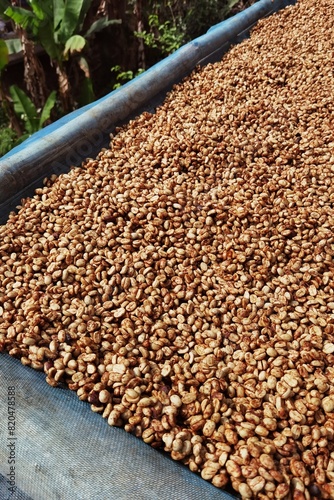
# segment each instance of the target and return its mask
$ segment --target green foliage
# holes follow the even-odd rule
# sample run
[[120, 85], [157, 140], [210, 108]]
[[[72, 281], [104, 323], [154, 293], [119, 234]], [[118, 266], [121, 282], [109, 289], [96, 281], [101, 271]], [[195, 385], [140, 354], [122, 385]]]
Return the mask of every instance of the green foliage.
[[79, 103], [80, 106], [83, 106], [92, 102], [95, 100], [95, 95], [92, 80], [91, 81], [89, 66], [87, 60], [81, 56], [78, 61], [78, 63], [85, 76], [84, 80], [80, 86]]
[[[0, 13], [5, 15], [27, 31], [35, 40], [42, 45], [52, 60], [62, 61], [67, 59], [68, 53], [79, 52], [85, 47], [86, 42], [86, 38], [112, 24], [121, 22], [119, 20], [97, 19], [85, 34], [80, 35], [88, 10], [92, 4], [92, 0], [27, 0], [31, 10], [26, 9], [8, 4], [3, 0], [0, 4]], [[8, 5], [5, 10], [4, 5]]]
[[185, 43], [203, 34], [212, 26], [224, 20], [230, 13], [232, 8], [237, 4], [239, 0], [163, 0], [159, 1], [155, 0], [149, 0], [144, 8], [143, 22], [149, 28], [141, 32], [135, 31], [134, 33], [136, 37], [142, 39], [146, 47], [154, 49], [160, 53], [162, 57], [167, 56], [176, 50]]
[[203, 34], [212, 26], [224, 20], [229, 15], [232, 8], [237, 4], [239, 0], [205, 0], [207, 1], [199, 0], [192, 0], [188, 2], [189, 7], [185, 13], [184, 21], [186, 28], [186, 36], [187, 40], [193, 39]]
[[91, 78], [85, 77], [80, 87], [79, 102], [79, 106], [83, 106], [92, 102], [95, 100], [95, 95]]
[[99, 18], [93, 23], [92, 24], [85, 34], [85, 38], [88, 38], [95, 33], [102, 31], [102, 30], [111, 25], [117, 24], [121, 24], [121, 20], [116, 19], [110, 20], [106, 18]]
[[14, 130], [7, 126], [1, 126], [0, 129], [0, 157], [4, 155], [10, 151], [17, 143], [17, 136], [14, 131]]
[[[50, 94], [42, 110], [38, 111], [35, 106], [25, 92], [15, 85], [12, 85], [9, 89], [10, 95], [12, 99], [15, 113], [24, 124], [24, 132], [19, 138], [13, 129], [9, 126], [8, 109], [8, 104], [5, 97], [1, 78], [3, 69], [7, 66], [10, 49], [14, 52], [21, 46], [16, 43], [8, 46], [3, 40], [0, 40], [0, 93], [2, 97], [2, 106], [0, 109], [0, 156], [2, 156], [10, 151], [14, 147], [30, 136], [30, 135], [43, 127], [44, 123], [50, 119], [51, 112], [56, 102], [56, 92], [54, 91]], [[16, 38], [13, 42], [17, 42]]]
[[9, 59], [9, 53], [8, 48], [4, 40], [2, 39], [0, 39], [0, 72], [7, 66]]
[[18, 38], [9, 38], [11, 39], [6, 39], [5, 42], [7, 46], [9, 55], [12, 54], [16, 54], [22, 51], [22, 47], [21, 40]]
[[61, 45], [65, 45], [66, 41], [74, 34], [80, 30], [83, 20], [92, 1], [82, 0], [74, 0], [70, 1], [66, 0], [56, 0], [53, 2], [55, 13], [55, 21], [56, 25], [54, 28], [55, 42]]
[[38, 111], [30, 99], [23, 90], [15, 85], [12, 85], [9, 90], [13, 101], [14, 110], [17, 115], [24, 123], [26, 134], [30, 135], [41, 129], [46, 121], [50, 119], [51, 112], [56, 102], [56, 92], [54, 91], [50, 94], [42, 110], [43, 111]]
[[135, 32], [136, 37], [143, 39], [144, 43], [147, 47], [158, 49], [163, 55], [168, 55], [175, 51], [182, 45], [184, 36], [177, 26], [172, 24], [170, 21], [160, 22], [157, 14], [151, 14], [148, 18], [148, 22], [150, 30], [149, 31]]
[[18, 117], [24, 122], [26, 131], [31, 134], [37, 130], [38, 125], [38, 120], [37, 111], [34, 105], [30, 99], [25, 93], [25, 92], [15, 85], [12, 85], [9, 90], [12, 98], [15, 112]]
[[[57, 72], [59, 87], [60, 100], [64, 111], [70, 111], [74, 106], [68, 75], [68, 70], [73, 70], [75, 66], [69, 66], [64, 63], [76, 55], [75, 63], [84, 71], [85, 79], [79, 78], [75, 81], [80, 81], [80, 87], [75, 95], [80, 104], [90, 102], [95, 98], [87, 61], [83, 67], [81, 55], [86, 47], [88, 38], [111, 25], [121, 23], [121, 20], [102, 17], [94, 21], [87, 29], [83, 30], [87, 15], [93, 4], [93, 0], [27, 0], [29, 8], [23, 8], [8, 0], [0, 0], [0, 13], [5, 19], [10, 19], [16, 24], [26, 30], [30, 39], [42, 46], [49, 56]], [[33, 124], [28, 119], [28, 127], [34, 128]], [[30, 115], [24, 112], [24, 116], [28, 117]]]
[[72, 54], [76, 52], [81, 52], [85, 46], [86, 42], [85, 38], [80, 35], [73, 35], [66, 41], [64, 51], [64, 57], [66, 58], [68, 57], [68, 53]]
[[4, 12], [6, 16], [13, 20], [13, 21], [24, 29], [32, 31], [33, 34], [36, 34], [37, 32], [39, 22], [38, 18], [34, 14], [34, 13], [23, 8], [19, 7], [15, 7], [9, 6]]
[[[86, 33], [82, 32], [87, 13], [93, 4], [93, 0], [27, 0], [31, 9], [24, 9], [20, 7], [9, 5], [4, 11], [4, 15], [11, 19], [18, 25], [25, 29], [35, 43], [39, 43], [48, 54], [56, 70], [61, 106], [65, 113], [76, 107], [71, 89], [71, 85], [68, 72], [68, 67], [65, 63], [71, 56], [82, 53], [87, 44], [88, 37], [112, 24], [121, 22], [117, 20], [99, 19], [92, 24]], [[93, 95], [92, 81], [85, 80], [86, 95]], [[4, 0], [0, 4], [0, 14], [2, 14], [1, 10]]]
[[44, 2], [38, 2], [35, 0], [29, 0], [28, 2], [32, 10], [30, 10], [15, 6], [9, 6], [4, 12], [4, 14], [19, 26], [26, 30], [33, 39], [42, 45], [52, 60], [53, 59], [57, 59], [61, 56], [61, 52], [55, 42], [52, 20], [53, 12], [53, 4], [52, 0], [44, 0]]
[[51, 113], [56, 103], [56, 91], [52, 91], [48, 97], [41, 112], [38, 112], [39, 118], [38, 126], [38, 130], [40, 130], [45, 124], [45, 123], [49, 121], [51, 117]]
[[0, 106], [0, 157], [4, 155], [10, 151], [16, 144], [17, 140], [17, 136], [15, 132], [9, 125], [9, 120], [4, 108]]
[[111, 71], [115, 74], [117, 82], [113, 86], [113, 90], [114, 90], [120, 87], [124, 84], [138, 76], [144, 72], [145, 70], [141, 68], [136, 72], [134, 72], [131, 70], [123, 71], [120, 65], [117, 65], [113, 67], [112, 66]]

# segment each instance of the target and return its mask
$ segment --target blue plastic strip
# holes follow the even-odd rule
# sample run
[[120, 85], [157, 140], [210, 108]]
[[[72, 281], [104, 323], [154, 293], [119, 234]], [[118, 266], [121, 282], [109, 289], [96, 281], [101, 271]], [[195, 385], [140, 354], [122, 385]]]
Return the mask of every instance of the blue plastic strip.
[[204, 35], [185, 45], [174, 53], [122, 87], [93, 103], [73, 112], [35, 134], [29, 139], [14, 149], [0, 160], [0, 214], [8, 213], [24, 194], [31, 195], [34, 188], [41, 184], [42, 177], [68, 170], [72, 165], [78, 165], [88, 157], [95, 157], [100, 149], [108, 145], [110, 133], [118, 126], [145, 109], [152, 110], [152, 106], [160, 104], [166, 93], [174, 84], [179, 82], [197, 66], [219, 58], [232, 42], [236, 42], [239, 34], [250, 28], [257, 20], [295, 2], [284, 0], [260, 0], [248, 9], [213, 27]]

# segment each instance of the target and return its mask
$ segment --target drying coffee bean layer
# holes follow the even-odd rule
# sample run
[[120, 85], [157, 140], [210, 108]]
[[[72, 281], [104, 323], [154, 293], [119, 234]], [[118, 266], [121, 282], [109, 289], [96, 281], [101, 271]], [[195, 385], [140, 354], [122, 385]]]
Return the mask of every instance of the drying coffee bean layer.
[[112, 425], [121, 426], [153, 446], [164, 450], [221, 489], [230, 483], [243, 499], [297, 499], [334, 498], [334, 296], [333, 288], [334, 166], [334, 77], [334, 4], [332, 0], [304, 0], [258, 23], [250, 39], [231, 49], [222, 61], [197, 70], [172, 90], [155, 114], [144, 113], [115, 134], [108, 149], [68, 173], [52, 178], [18, 209], [0, 229], [0, 347], [26, 364], [45, 373], [49, 385], [66, 384]]

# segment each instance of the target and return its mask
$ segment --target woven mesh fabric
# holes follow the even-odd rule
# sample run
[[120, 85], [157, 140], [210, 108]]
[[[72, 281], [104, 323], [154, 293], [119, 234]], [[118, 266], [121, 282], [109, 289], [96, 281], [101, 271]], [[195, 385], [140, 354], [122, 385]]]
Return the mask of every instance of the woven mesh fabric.
[[12, 495], [8, 488], [7, 477], [0, 475], [0, 499], [2, 500], [6, 499], [11, 500], [33, 500], [32, 498], [24, 493], [18, 488], [17, 487], [15, 491]]
[[[217, 489], [182, 465], [169, 459], [166, 455], [152, 448], [133, 436], [118, 428], [111, 428], [101, 416], [92, 412], [88, 404], [79, 400], [74, 392], [64, 389], [50, 387], [45, 381], [45, 375], [24, 366], [18, 361], [3, 353], [0, 358], [0, 475], [0, 498], [14, 500], [202, 500], [232, 500], [232, 496], [225, 492]], [[8, 496], [8, 486], [4, 478], [8, 472], [8, 435], [7, 390], [8, 386], [15, 386], [16, 420], [16, 481], [17, 489], [14, 495]]]

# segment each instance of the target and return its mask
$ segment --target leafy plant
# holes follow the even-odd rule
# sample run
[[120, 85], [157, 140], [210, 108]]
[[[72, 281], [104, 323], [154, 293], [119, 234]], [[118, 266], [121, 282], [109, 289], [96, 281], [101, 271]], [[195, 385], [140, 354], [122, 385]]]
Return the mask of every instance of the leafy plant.
[[0, 108], [0, 157], [4, 155], [12, 149], [16, 143], [17, 139], [17, 135], [13, 129], [10, 126], [8, 117], [3, 108]]
[[121, 67], [122, 66], [116, 65], [115, 66], [111, 68], [111, 71], [115, 73], [117, 82], [113, 86], [114, 90], [120, 87], [127, 82], [133, 79], [137, 76], [144, 72], [145, 70], [141, 68], [136, 72], [134, 72], [131, 70], [123, 71]]
[[26, 30], [30, 36], [44, 48], [54, 65], [57, 73], [60, 98], [64, 112], [68, 112], [74, 108], [73, 96], [65, 63], [72, 56], [83, 51], [90, 36], [112, 24], [119, 23], [119, 20], [110, 20], [102, 18], [96, 20], [85, 33], [83, 33], [84, 21], [94, 0], [27, 0], [30, 10], [16, 6], [12, 6], [8, 0], [1, 0], [0, 7], [0, 14], [4, 4], [8, 6], [3, 13], [19, 26]]
[[193, 39], [203, 34], [212, 26], [224, 20], [230, 13], [232, 9], [240, 0], [227, 0], [223, 1], [219, 0], [191, 0], [186, 11], [184, 11], [184, 20], [186, 28], [186, 36], [187, 40]]
[[[7, 45], [4, 40], [0, 39], [0, 101], [1, 105], [0, 109], [1, 117], [1, 125], [4, 144], [8, 144], [10, 138], [21, 134], [21, 129], [12, 106], [8, 92], [7, 86], [5, 83], [4, 73], [9, 61], [9, 50]], [[8, 145], [3, 148], [7, 150]], [[12, 129], [12, 133], [8, 132]], [[8, 128], [9, 130], [3, 131]]]
[[9, 59], [9, 53], [7, 45], [3, 39], [0, 39], [0, 76], [3, 69], [7, 66]]
[[135, 35], [139, 38], [143, 39], [144, 43], [147, 47], [158, 49], [163, 55], [168, 55], [175, 51], [182, 45], [184, 36], [177, 26], [168, 21], [161, 23], [157, 14], [151, 14], [148, 18], [148, 22], [150, 30], [141, 32], [135, 31]]
[[12, 38], [4, 40], [7, 46], [9, 55], [10, 54], [16, 54], [22, 51], [22, 44], [20, 39], [18, 38]]
[[0, 120], [0, 157], [6, 154], [13, 148], [28, 138], [31, 134], [40, 130], [50, 117], [51, 111], [56, 101], [56, 92], [54, 91], [50, 94], [45, 105], [41, 111], [38, 111], [27, 95], [19, 88], [15, 84], [9, 88], [13, 101], [13, 104], [15, 112], [24, 125], [24, 129], [23, 134], [19, 136], [9, 125], [9, 121], [4, 109], [1, 109]]
[[51, 112], [56, 102], [56, 92], [54, 91], [50, 94], [42, 110], [41, 111], [37, 110], [35, 106], [31, 100], [22, 89], [15, 85], [12, 85], [9, 90], [12, 98], [15, 112], [24, 124], [24, 129], [25, 131], [23, 135], [20, 139], [23, 140], [25, 139], [42, 128], [45, 123], [50, 119]]
[[17, 143], [17, 136], [13, 129], [7, 126], [8, 127], [0, 127], [0, 157], [4, 155], [10, 151]]

